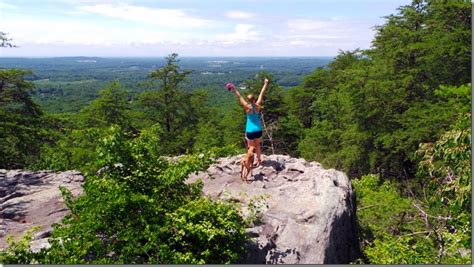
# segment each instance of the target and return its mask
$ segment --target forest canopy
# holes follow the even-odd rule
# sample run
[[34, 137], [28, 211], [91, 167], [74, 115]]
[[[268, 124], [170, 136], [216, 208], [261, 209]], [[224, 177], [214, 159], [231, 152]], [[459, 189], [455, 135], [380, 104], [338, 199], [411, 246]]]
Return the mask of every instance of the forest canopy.
[[[257, 93], [266, 77], [270, 82], [262, 113], [265, 124], [263, 148], [265, 153], [288, 154], [347, 172], [356, 190], [359, 239], [364, 256], [354, 263], [389, 264], [471, 264], [471, 141], [471, 3], [466, 1], [437, 1], [415, 0], [410, 4], [399, 8], [396, 13], [386, 17], [384, 24], [376, 26], [371, 48], [340, 52], [331, 62], [308, 73], [294, 86], [282, 86], [273, 71], [263, 70], [232, 78], [248, 92]], [[56, 113], [47, 112], [33, 100], [32, 71], [18, 69], [0, 69], [0, 168], [14, 168], [62, 170], [77, 169], [86, 174], [85, 195], [74, 201], [66, 190], [63, 194], [72, 213], [54, 230], [52, 247], [34, 255], [19, 243], [0, 253], [0, 263], [237, 263], [247, 240], [238, 210], [228, 203], [213, 202], [201, 195], [199, 184], [187, 185], [183, 182], [189, 173], [207, 168], [214, 157], [243, 153], [244, 111], [226, 90], [214, 91], [197, 86], [191, 69], [182, 69], [178, 54], [166, 56], [163, 66], [149, 71], [143, 79], [129, 82], [143, 89], [131, 92], [129, 85], [117, 81], [108, 83], [76, 112]], [[171, 164], [163, 156], [185, 155], [179, 162]], [[210, 232], [192, 225], [212, 225]], [[128, 209], [141, 210], [140, 215], [123, 212]]]

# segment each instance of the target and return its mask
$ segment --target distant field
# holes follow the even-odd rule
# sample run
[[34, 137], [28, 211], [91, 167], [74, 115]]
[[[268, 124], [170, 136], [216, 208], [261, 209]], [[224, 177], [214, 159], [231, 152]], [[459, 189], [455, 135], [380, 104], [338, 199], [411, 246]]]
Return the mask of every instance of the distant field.
[[[67, 57], [63, 58], [0, 58], [0, 68], [13, 68], [30, 69], [34, 73], [29, 79], [34, 81], [36, 87], [35, 99], [47, 112], [76, 112], [98, 96], [98, 91], [108, 83], [117, 80], [129, 91], [131, 98], [145, 90], [150, 90], [141, 84], [152, 70], [159, 68], [164, 64], [164, 58], [109, 58], [87, 57]], [[202, 89], [208, 92], [208, 101], [210, 105], [225, 108], [225, 104], [232, 100], [232, 95], [223, 93], [222, 86], [229, 81], [238, 84], [252, 77], [262, 69], [273, 74], [276, 82], [281, 86], [289, 88], [301, 83], [304, 76], [318, 67], [325, 67], [334, 58], [328, 57], [273, 57], [269, 58], [249, 57], [212, 58], [204, 57], [182, 57], [179, 63], [181, 69], [188, 69], [193, 71], [184, 85], [186, 89], [191, 90]]]
[[43, 86], [50, 85], [48, 86], [55, 85], [71, 85], [84, 84], [98, 82], [98, 80], [94, 79], [85, 80], [71, 81], [52, 81], [49, 79], [40, 79], [38, 80], [34, 80], [34, 84], [37, 86]]

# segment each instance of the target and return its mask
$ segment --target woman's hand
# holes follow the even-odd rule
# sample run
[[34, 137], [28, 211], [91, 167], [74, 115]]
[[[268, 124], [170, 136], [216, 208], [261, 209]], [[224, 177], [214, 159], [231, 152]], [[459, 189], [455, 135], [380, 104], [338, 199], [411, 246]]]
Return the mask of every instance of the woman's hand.
[[250, 103], [249, 105], [240, 94], [238, 90], [234, 87], [236, 86], [233, 86], [229, 88], [237, 97], [240, 103], [246, 110], [251, 109]]
[[262, 88], [256, 103], [258, 105], [256, 106], [261, 106], [261, 105], [263, 101], [263, 97], [266, 89], [269, 82], [269, 81], [266, 77], [264, 80], [264, 84]]

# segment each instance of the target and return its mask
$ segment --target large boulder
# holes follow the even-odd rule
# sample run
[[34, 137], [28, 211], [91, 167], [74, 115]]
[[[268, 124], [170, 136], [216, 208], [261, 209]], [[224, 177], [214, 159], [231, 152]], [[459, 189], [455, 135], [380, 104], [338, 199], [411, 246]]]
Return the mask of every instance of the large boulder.
[[[243, 215], [247, 218], [248, 232], [253, 240], [247, 244], [248, 252], [243, 263], [314, 263], [349, 263], [360, 255], [356, 231], [355, 198], [350, 181], [344, 173], [332, 169], [326, 170], [318, 163], [281, 155], [263, 156], [265, 163], [254, 170], [248, 184], [240, 180], [240, 160], [244, 155], [231, 157], [218, 159], [208, 170], [188, 177], [188, 183], [201, 179], [204, 183], [203, 192], [213, 199], [224, 199], [235, 202], [242, 207]], [[12, 235], [17, 238], [33, 226], [40, 226], [41, 230], [35, 234], [35, 239], [31, 244], [32, 250], [37, 252], [40, 248], [49, 246], [47, 239], [50, 233], [52, 224], [59, 222], [68, 212], [60, 193], [59, 186], [67, 187], [75, 196], [81, 194], [84, 177], [77, 171], [56, 172], [46, 171], [31, 172], [16, 170], [0, 170], [0, 249], [6, 248], [5, 235]]]
[[59, 186], [67, 187], [75, 196], [82, 193], [82, 185], [84, 178], [79, 172], [75, 171], [58, 172], [46, 171], [31, 172], [19, 170], [4, 170], [0, 169], [0, 250], [7, 246], [5, 239], [6, 235], [11, 235], [15, 238], [22, 236], [25, 231], [35, 226], [39, 226], [40, 230], [35, 235], [35, 239], [31, 244], [32, 250], [36, 251], [43, 247], [48, 247], [47, 238], [51, 231], [51, 225], [60, 222], [68, 212], [60, 193]]
[[355, 196], [350, 180], [344, 173], [332, 169], [326, 170], [318, 163], [297, 159], [282, 155], [263, 156], [264, 164], [254, 169], [253, 174], [248, 183], [244, 182], [240, 179], [240, 161], [243, 155], [226, 158], [221, 158], [205, 172], [201, 172], [190, 177], [187, 182], [193, 182], [200, 179], [204, 182], [203, 193], [214, 199], [226, 199], [240, 204], [244, 211], [244, 216], [250, 218], [248, 232], [252, 237], [244, 263], [323, 264], [349, 263], [359, 256], [359, 247], [357, 238]]

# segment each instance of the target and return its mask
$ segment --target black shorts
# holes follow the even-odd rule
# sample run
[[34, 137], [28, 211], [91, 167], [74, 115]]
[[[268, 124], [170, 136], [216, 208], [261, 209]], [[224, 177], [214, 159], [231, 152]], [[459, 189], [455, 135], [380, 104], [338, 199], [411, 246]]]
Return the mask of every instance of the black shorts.
[[263, 133], [261, 132], [263, 131], [260, 131], [256, 132], [247, 132], [246, 131], [245, 136], [247, 140], [251, 140], [261, 138]]

